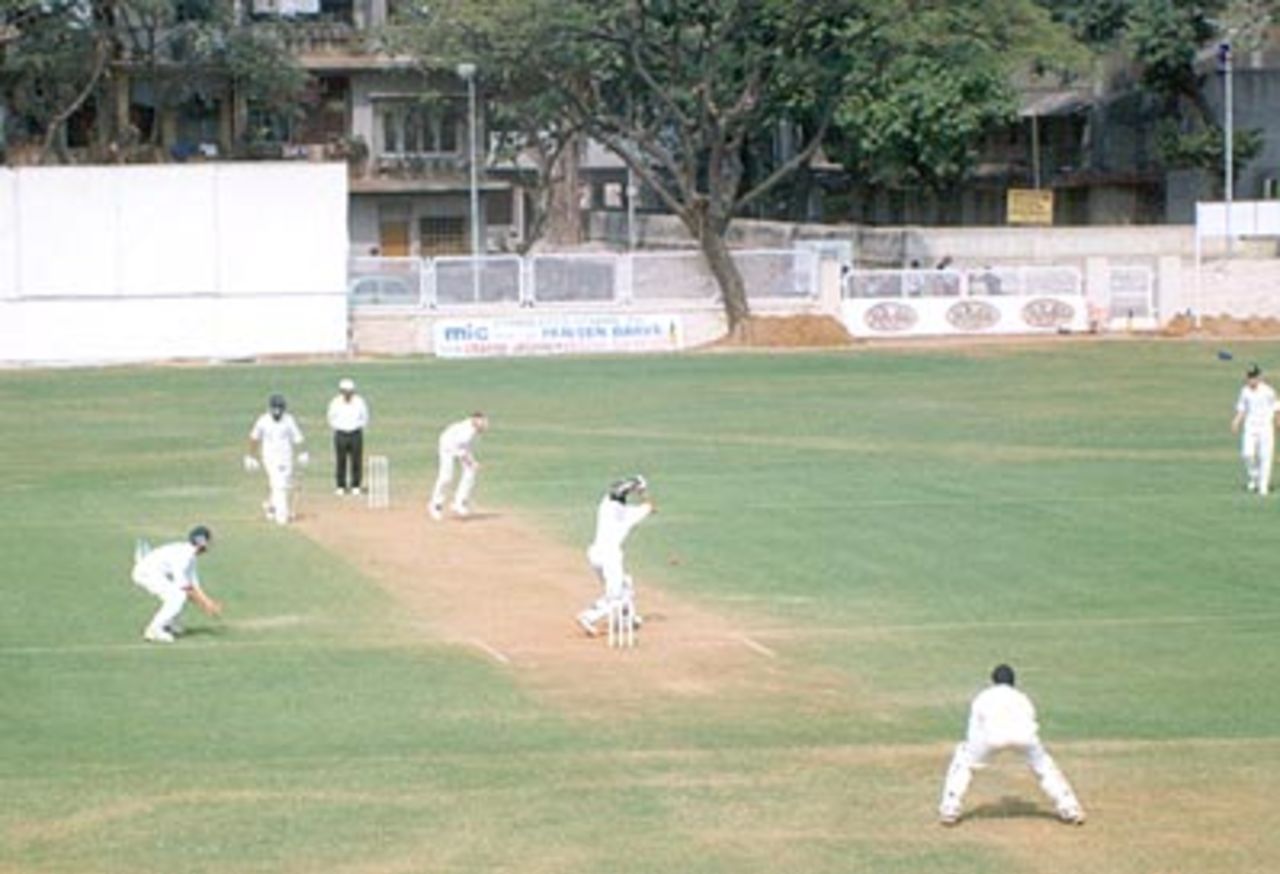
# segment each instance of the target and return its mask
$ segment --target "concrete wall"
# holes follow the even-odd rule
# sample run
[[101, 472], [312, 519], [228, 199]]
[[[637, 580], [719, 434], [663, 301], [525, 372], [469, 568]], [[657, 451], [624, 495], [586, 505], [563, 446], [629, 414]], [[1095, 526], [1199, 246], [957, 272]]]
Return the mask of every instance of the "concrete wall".
[[[825, 225], [739, 220], [730, 225], [730, 243], [739, 248], [787, 248], [802, 239], [838, 239], [852, 241], [859, 268], [907, 268], [914, 259], [927, 267], [950, 255], [960, 266], [993, 264], [1082, 264], [1086, 257], [1157, 257], [1168, 255], [1189, 258], [1194, 256], [1194, 228], [1190, 226], [1122, 226], [1043, 228], [1001, 227], [874, 227], [851, 225]], [[689, 248], [694, 244], [679, 220], [666, 215], [642, 214], [637, 217], [639, 242], [643, 248]], [[626, 214], [593, 212], [589, 224], [592, 238], [618, 245], [626, 244]]]
[[342, 351], [346, 344], [346, 167], [339, 164], [246, 163], [120, 167], [0, 168], [0, 342], [0, 363], [83, 363]]
[[1185, 292], [1180, 309], [1184, 311], [1188, 309], [1206, 316], [1225, 315], [1241, 318], [1253, 316], [1280, 318], [1280, 259], [1235, 259], [1206, 262], [1202, 267], [1198, 283], [1193, 269], [1186, 271]]

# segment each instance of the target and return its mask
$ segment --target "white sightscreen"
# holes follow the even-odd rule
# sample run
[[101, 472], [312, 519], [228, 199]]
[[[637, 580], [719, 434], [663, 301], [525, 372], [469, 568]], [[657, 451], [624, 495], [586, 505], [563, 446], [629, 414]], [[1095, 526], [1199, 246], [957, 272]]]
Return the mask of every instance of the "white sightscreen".
[[24, 168], [0, 172], [0, 362], [67, 363], [200, 357], [219, 358], [267, 354], [337, 352], [346, 347], [347, 176], [343, 164], [246, 163], [121, 167]]
[[345, 164], [307, 164], [255, 163], [219, 165], [217, 210], [221, 241], [219, 269], [223, 294], [344, 292], [348, 244], [346, 213], [347, 175]]
[[20, 296], [98, 296], [116, 294], [116, 242], [118, 213], [115, 200], [116, 185], [111, 174], [96, 168], [24, 168], [16, 173], [20, 250], [18, 287]]
[[209, 293], [218, 290], [216, 270], [217, 232], [215, 203], [216, 165], [186, 167], [174, 166], [121, 168], [115, 175], [118, 214], [116, 248], [116, 293], [123, 295], [155, 295]]
[[0, 166], [0, 301], [16, 296], [18, 288], [17, 230], [16, 221], [17, 208], [16, 203], [15, 173]]

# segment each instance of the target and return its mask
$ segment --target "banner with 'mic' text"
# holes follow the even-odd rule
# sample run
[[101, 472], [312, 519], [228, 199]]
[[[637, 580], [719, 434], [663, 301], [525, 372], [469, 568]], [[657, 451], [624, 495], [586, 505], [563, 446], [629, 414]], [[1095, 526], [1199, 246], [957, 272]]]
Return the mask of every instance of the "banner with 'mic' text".
[[433, 346], [436, 356], [445, 358], [504, 357], [575, 354], [668, 352], [683, 349], [684, 333], [681, 317], [665, 315], [607, 315], [567, 314], [481, 318], [448, 318], [437, 321], [433, 327]]

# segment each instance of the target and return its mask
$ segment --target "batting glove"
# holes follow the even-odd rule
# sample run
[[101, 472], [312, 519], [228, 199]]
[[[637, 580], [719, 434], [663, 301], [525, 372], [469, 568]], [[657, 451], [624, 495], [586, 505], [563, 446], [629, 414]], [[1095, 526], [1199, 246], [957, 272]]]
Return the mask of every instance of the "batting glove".
[[258, 460], [252, 456], [246, 455], [243, 459], [243, 467], [246, 472], [252, 472], [260, 469], [260, 464]]

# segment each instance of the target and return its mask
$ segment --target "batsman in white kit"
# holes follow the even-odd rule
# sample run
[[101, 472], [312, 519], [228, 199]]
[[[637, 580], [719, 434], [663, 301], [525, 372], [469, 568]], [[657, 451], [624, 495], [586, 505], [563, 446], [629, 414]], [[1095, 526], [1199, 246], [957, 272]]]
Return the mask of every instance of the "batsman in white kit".
[[143, 632], [145, 641], [157, 643], [172, 643], [182, 630], [178, 620], [188, 598], [194, 600], [207, 614], [215, 616], [221, 614], [221, 604], [203, 592], [197, 575], [196, 558], [207, 551], [212, 539], [211, 531], [203, 525], [191, 529], [186, 541], [177, 541], [153, 549], [144, 541], [139, 541], [135, 549], [132, 579], [134, 583], [160, 600], [161, 605]]
[[467, 418], [451, 424], [442, 431], [438, 440], [439, 469], [429, 508], [430, 515], [437, 521], [443, 518], [447, 489], [453, 479], [455, 462], [462, 467], [460, 480], [452, 502], [452, 511], [459, 516], [467, 516], [470, 511], [470, 497], [473, 490], [480, 465], [473, 454], [473, 445], [476, 439], [488, 429], [489, 423], [485, 413], [476, 411]]
[[1277, 403], [1275, 390], [1261, 378], [1261, 369], [1254, 363], [1246, 372], [1245, 383], [1238, 396], [1235, 415], [1231, 423], [1232, 433], [1241, 435], [1241, 453], [1246, 470], [1248, 490], [1264, 496], [1269, 493], [1274, 452]]
[[647, 482], [643, 476], [636, 475], [612, 484], [598, 505], [595, 539], [587, 551], [588, 561], [603, 585], [603, 595], [589, 607], [577, 615], [577, 622], [588, 636], [596, 636], [598, 623], [616, 609], [636, 628], [641, 624], [641, 618], [636, 609], [633, 579], [626, 573], [622, 546], [632, 530], [657, 510], [649, 497]]
[[[289, 496], [293, 487], [294, 457], [295, 448], [304, 442], [304, 438], [293, 416], [288, 413], [285, 398], [279, 394], [272, 394], [268, 402], [268, 410], [256, 420], [249, 435], [249, 449], [244, 458], [245, 471], [254, 471], [260, 467], [265, 469], [269, 488], [268, 499], [262, 504], [265, 516], [280, 525], [286, 525], [293, 517]], [[305, 466], [310, 456], [305, 451], [298, 454], [297, 461]]]
[[972, 700], [966, 740], [957, 746], [947, 773], [939, 809], [940, 823], [951, 826], [960, 820], [963, 799], [972, 779], [973, 770], [982, 768], [1001, 752], [1011, 751], [1025, 757], [1026, 763], [1039, 779], [1041, 788], [1054, 804], [1058, 817], [1065, 822], [1080, 825], [1085, 822], [1084, 812], [1070, 784], [1040, 741], [1036, 710], [1030, 698], [1015, 687], [1015, 673], [1009, 665], [1001, 664], [994, 669], [991, 676], [992, 683]]

